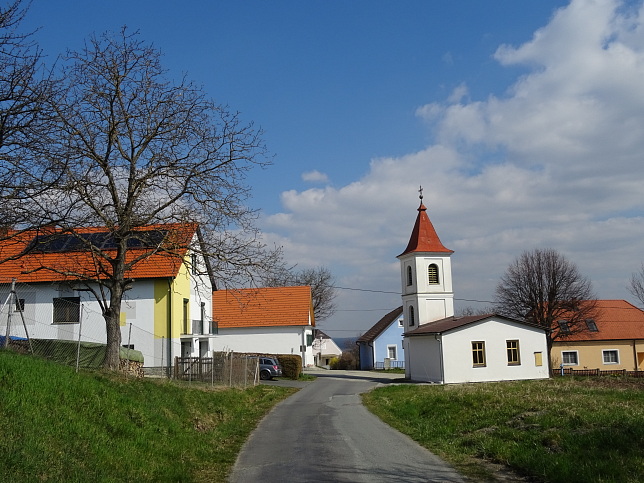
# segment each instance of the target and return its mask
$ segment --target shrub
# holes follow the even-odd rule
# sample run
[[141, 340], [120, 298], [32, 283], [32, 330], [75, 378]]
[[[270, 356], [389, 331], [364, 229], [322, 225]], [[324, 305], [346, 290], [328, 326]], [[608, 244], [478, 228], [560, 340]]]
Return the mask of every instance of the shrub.
[[283, 376], [294, 380], [298, 379], [302, 369], [302, 360], [301, 356], [297, 355], [292, 355], [278, 355], [277, 357], [278, 361], [282, 367], [283, 372]]

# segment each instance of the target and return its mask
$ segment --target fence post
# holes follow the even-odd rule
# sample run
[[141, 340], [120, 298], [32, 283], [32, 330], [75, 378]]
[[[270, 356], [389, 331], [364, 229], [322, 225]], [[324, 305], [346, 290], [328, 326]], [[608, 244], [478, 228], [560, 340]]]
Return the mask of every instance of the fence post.
[[79, 372], [80, 358], [80, 352], [82, 333], [82, 325], [84, 308], [84, 304], [81, 304], [81, 308], [79, 316], [79, 331], [77, 348], [76, 363], [76, 370], [77, 374]]
[[11, 284], [10, 295], [9, 293], [8, 301], [9, 305], [8, 310], [8, 314], [6, 332], [6, 337], [4, 343], [4, 347], [7, 348], [9, 343], [10, 334], [11, 326], [11, 321], [16, 297], [15, 296], [15, 285], [17, 279], [13, 278]]
[[231, 350], [230, 357], [230, 362], [229, 381], [229, 387], [232, 387], [232, 383], [233, 367], [233, 354], [234, 354]]
[[174, 373], [174, 379], [177, 380], [178, 378], [178, 356], [175, 356]]

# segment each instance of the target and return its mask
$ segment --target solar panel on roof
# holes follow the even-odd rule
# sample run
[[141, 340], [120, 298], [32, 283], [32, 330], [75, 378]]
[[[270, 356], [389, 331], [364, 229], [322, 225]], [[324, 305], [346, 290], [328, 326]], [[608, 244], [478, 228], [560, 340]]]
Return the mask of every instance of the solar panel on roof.
[[[108, 232], [95, 232], [97, 233], [79, 234], [75, 235], [71, 234], [58, 234], [38, 235], [34, 237], [29, 246], [29, 251], [43, 253], [62, 253], [78, 251], [84, 251], [93, 246], [101, 250], [113, 250], [117, 248], [117, 245], [112, 234]], [[159, 246], [167, 236], [167, 230], [133, 231], [127, 240], [127, 248], [151, 248]]]

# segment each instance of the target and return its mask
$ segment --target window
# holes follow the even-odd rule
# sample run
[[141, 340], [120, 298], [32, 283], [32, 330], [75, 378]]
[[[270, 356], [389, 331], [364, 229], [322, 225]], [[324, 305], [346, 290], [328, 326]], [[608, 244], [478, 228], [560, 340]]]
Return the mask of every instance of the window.
[[188, 317], [189, 313], [188, 309], [189, 305], [189, 299], [184, 298], [183, 301], [183, 334], [188, 334], [190, 333], [189, 328], [189, 321]]
[[473, 366], [486, 366], [485, 357], [485, 343], [481, 341], [472, 342], [472, 346]]
[[404, 326], [403, 323], [403, 321], [404, 323], [403, 318], [399, 318], [401, 319], [398, 319], [398, 327], [402, 327]]
[[597, 332], [598, 330], [596, 323], [594, 320], [595, 319], [586, 319], [586, 324], [589, 331]]
[[387, 348], [387, 357], [392, 360], [397, 360], [397, 346], [395, 345], [388, 345]]
[[602, 351], [603, 355], [603, 360], [604, 364], [617, 364], [619, 363], [619, 359], [618, 350], [604, 350]]
[[25, 299], [16, 299], [16, 301], [15, 310], [18, 312], [24, 312], [25, 308]]
[[428, 268], [428, 283], [431, 284], [439, 284], [439, 279], [438, 266], [435, 264], [430, 264]]
[[413, 279], [412, 270], [411, 266], [408, 266], [407, 269], [407, 286], [411, 286], [413, 283]]
[[415, 319], [414, 308], [415, 307], [411, 306], [409, 308], [409, 325], [410, 327], [415, 325]]
[[576, 351], [562, 351], [562, 363], [565, 365], [578, 365], [578, 352]]
[[313, 345], [313, 334], [311, 333], [307, 333], [306, 336], [306, 344], [309, 348], [310, 347]]
[[517, 340], [506, 340], [507, 352], [507, 360], [509, 365], [520, 365], [519, 341]]
[[560, 331], [561, 332], [568, 333], [570, 332], [570, 328], [567, 320], [559, 320], [558, 323]]
[[60, 297], [53, 299], [53, 323], [79, 323], [80, 319], [80, 297]]

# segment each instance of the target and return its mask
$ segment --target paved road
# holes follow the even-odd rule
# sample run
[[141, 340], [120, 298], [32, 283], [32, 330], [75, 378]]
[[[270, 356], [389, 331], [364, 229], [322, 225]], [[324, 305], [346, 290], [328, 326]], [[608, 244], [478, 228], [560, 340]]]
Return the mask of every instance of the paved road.
[[[239, 456], [230, 479], [231, 483], [354, 482], [460, 482], [464, 481], [456, 472], [440, 459], [405, 436], [386, 425], [362, 406], [359, 394], [379, 384], [395, 382], [391, 375], [344, 371], [317, 372], [318, 380], [306, 384], [299, 392], [277, 405], [252, 434]], [[275, 384], [287, 384], [277, 380]]]

